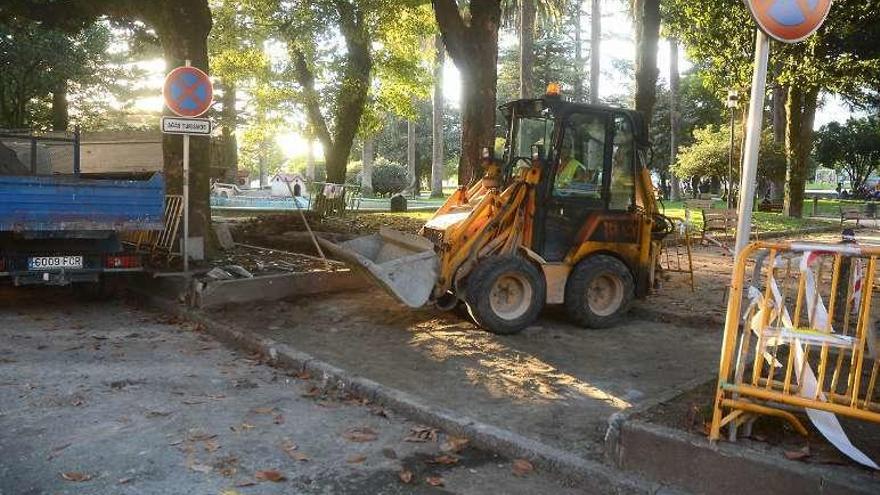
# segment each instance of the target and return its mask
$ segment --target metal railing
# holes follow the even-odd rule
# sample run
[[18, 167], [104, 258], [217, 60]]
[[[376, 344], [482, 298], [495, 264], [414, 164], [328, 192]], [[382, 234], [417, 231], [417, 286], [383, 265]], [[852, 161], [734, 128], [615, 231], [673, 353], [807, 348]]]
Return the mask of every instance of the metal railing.
[[[880, 422], [880, 404], [877, 400], [878, 344], [874, 328], [874, 284], [880, 247], [870, 247], [853, 244], [826, 244], [791, 242], [752, 242], [736, 258], [722, 346], [710, 439], [717, 440], [726, 426], [731, 439], [735, 439], [738, 426], [749, 426], [757, 415], [773, 415], [787, 420], [799, 433], [806, 434], [806, 430], [793, 412], [808, 410], [824, 411], [867, 421]], [[745, 286], [747, 266], [752, 259], [756, 264], [750, 287]]]

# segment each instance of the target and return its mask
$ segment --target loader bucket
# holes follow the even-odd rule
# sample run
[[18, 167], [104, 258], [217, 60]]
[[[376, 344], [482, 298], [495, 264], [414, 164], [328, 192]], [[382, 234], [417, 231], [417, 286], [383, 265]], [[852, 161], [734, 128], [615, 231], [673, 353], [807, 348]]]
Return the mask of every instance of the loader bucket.
[[404, 304], [413, 308], [424, 306], [431, 296], [439, 274], [439, 257], [435, 254], [433, 245], [428, 239], [415, 235], [381, 227], [379, 233], [336, 244], [321, 238], [320, 242], [325, 249], [354, 268], [366, 274]]

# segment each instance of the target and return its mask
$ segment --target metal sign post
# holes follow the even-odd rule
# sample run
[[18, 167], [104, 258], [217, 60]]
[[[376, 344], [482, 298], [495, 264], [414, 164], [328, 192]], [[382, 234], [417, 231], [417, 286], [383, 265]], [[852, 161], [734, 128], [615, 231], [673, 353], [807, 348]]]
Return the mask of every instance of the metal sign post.
[[184, 66], [173, 69], [166, 77], [163, 92], [166, 105], [172, 112], [180, 117], [163, 117], [161, 123], [162, 132], [169, 134], [181, 134], [183, 142], [182, 173], [183, 219], [183, 233], [181, 247], [184, 274], [189, 272], [189, 174], [190, 135], [210, 135], [211, 127], [209, 120], [194, 118], [204, 114], [211, 106], [213, 99], [213, 89], [209, 78], [203, 71], [191, 66], [191, 61], [187, 59]]
[[744, 155], [739, 192], [738, 220], [736, 233], [735, 254], [739, 253], [748, 242], [751, 229], [751, 218], [753, 209], [755, 185], [760, 145], [769, 54], [769, 37], [759, 29], [756, 36], [756, 44], [752, 85], [746, 128], [746, 135], [744, 149]]
[[770, 37], [785, 43], [795, 43], [806, 39], [820, 27], [826, 18], [831, 6], [831, 0], [815, 0], [811, 2], [789, 2], [781, 0], [745, 0], [753, 18], [758, 25], [755, 48], [754, 68], [746, 132], [739, 198], [738, 219], [736, 235], [735, 254], [739, 254], [748, 242], [751, 229], [751, 217], [753, 208], [756, 176], [761, 135], [768, 61], [770, 48], [769, 41]]

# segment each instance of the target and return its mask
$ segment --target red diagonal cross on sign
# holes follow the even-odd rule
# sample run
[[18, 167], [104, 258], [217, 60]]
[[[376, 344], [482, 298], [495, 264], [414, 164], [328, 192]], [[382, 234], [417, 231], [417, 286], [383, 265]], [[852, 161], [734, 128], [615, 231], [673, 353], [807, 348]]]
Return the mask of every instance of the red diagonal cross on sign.
[[[195, 67], [186, 66], [175, 68], [167, 74], [163, 89], [163, 94], [166, 106], [174, 113], [182, 117], [197, 117], [205, 113], [211, 107], [213, 96], [213, 90], [211, 82], [207, 74]], [[205, 90], [204, 99], [198, 97], [195, 93], [202, 86]], [[196, 82], [189, 85], [185, 84], [186, 75]], [[173, 86], [177, 86], [178, 98], [173, 98], [175, 91], [171, 91]], [[183, 107], [184, 102], [192, 102], [196, 104], [194, 108], [189, 105]]]

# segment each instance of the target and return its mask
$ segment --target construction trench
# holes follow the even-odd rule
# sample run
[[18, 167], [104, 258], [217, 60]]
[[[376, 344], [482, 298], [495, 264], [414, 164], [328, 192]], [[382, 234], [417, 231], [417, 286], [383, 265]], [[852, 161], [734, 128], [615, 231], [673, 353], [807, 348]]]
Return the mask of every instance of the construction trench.
[[[324, 375], [328, 383], [353, 389], [413, 419], [472, 437], [479, 446], [506, 456], [528, 458], [540, 469], [557, 473], [590, 492], [653, 492], [666, 489], [702, 493], [726, 493], [743, 490], [759, 493], [876, 493], [880, 488], [880, 477], [837, 452], [813, 429], [805, 440], [774, 419], [762, 420], [751, 438], [711, 445], [706, 438], [725, 312], [725, 295], [732, 261], [726, 253], [711, 247], [694, 248], [696, 288], [693, 293], [682, 274], [668, 274], [656, 295], [638, 303], [624, 323], [611, 329], [587, 330], [569, 324], [559, 310], [548, 308], [541, 319], [518, 335], [499, 336], [477, 328], [463, 311], [444, 312], [434, 309], [410, 310], [355, 274], [340, 268], [288, 275], [300, 280], [278, 293], [278, 282], [266, 278], [267, 287], [259, 290], [260, 281], [225, 282], [223, 298], [198, 310], [168, 300], [158, 303], [164, 308], [204, 323], [208, 331], [228, 343], [264, 353], [279, 365]], [[873, 424], [845, 422], [855, 443], [874, 459], [880, 458], [880, 430]], [[834, 234], [811, 236], [819, 241], [834, 242]]]

